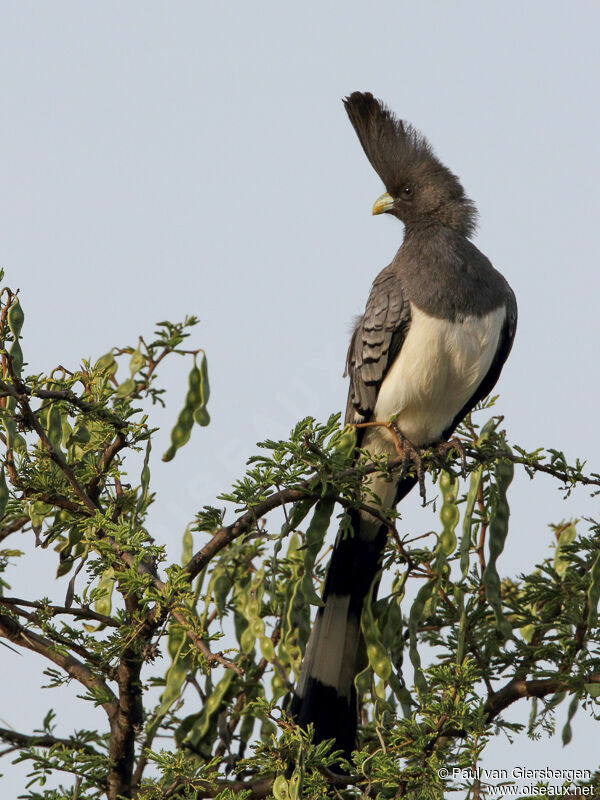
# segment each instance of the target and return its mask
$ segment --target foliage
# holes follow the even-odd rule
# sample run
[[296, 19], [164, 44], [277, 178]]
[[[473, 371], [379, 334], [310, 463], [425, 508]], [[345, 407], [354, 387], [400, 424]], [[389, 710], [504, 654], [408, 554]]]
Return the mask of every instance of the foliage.
[[[499, 418], [493, 416], [481, 427], [469, 417], [460, 432], [466, 457], [463, 476], [447, 447], [424, 452], [423, 462], [441, 496], [440, 533], [424, 537], [399, 536], [396, 511], [381, 508], [360, 489], [366, 473], [376, 470], [386, 474], [406, 468], [402, 457], [372, 463], [364, 453], [355, 459], [353, 431], [341, 427], [338, 414], [323, 423], [307, 417], [296, 426], [287, 441], [263, 441], [243, 477], [220, 500], [232, 509], [203, 506], [184, 534], [181, 564], [155, 542], [146, 524], [154, 495], [151, 489], [152, 404], [165, 402], [158, 371], [164, 359], [177, 355], [192, 361], [187, 393], [164, 458], [168, 460], [209, 421], [207, 361], [203, 351], [184, 346], [197, 319], [159, 323], [152, 338], [109, 352], [70, 371], [61, 365], [47, 375], [25, 375], [21, 341], [24, 316], [18, 295], [5, 288], [0, 296], [0, 439], [3, 445], [0, 478], [0, 635], [11, 648], [31, 650], [46, 661], [49, 687], [76, 682], [84, 701], [103, 708], [107, 721], [101, 730], [75, 730], [67, 737], [58, 737], [52, 711], [31, 734], [1, 728], [4, 752], [30, 764], [31, 781], [23, 797], [38, 800], [77, 798], [228, 798], [440, 797], [454, 788], [479, 797], [478, 763], [491, 736], [521, 730], [510, 718], [510, 705], [531, 699], [530, 736], [553, 730], [555, 710], [563, 701], [570, 708], [562, 740], [571, 740], [571, 719], [579, 706], [596, 717], [600, 683], [600, 639], [596, 614], [600, 592], [600, 527], [594, 522], [564, 521], [555, 527], [556, 544], [532, 573], [502, 579], [498, 560], [509, 534], [509, 490], [515, 468], [551, 475], [566, 493], [580, 484], [598, 492], [600, 475], [584, 473], [584, 464], [569, 465], [561, 451], [510, 448]], [[385, 592], [364, 609], [362, 624], [370, 666], [358, 677], [363, 724], [352, 764], [340, 765], [330, 742], [317, 745], [285, 715], [285, 698], [297, 678], [327, 562], [326, 533], [332, 526], [347, 528], [346, 510], [367, 505], [390, 525], [390, 537], [384, 560]], [[10, 596], [10, 571], [24, 568], [10, 539], [18, 535], [33, 535], [60, 575], [70, 575], [66, 599]], [[439, 776], [440, 768], [466, 770], [459, 784]], [[138, 460], [142, 464], [137, 482], [127, 477]], [[151, 701], [156, 685], [161, 689], [157, 704]], [[116, 377], [126, 361], [126, 378]]]

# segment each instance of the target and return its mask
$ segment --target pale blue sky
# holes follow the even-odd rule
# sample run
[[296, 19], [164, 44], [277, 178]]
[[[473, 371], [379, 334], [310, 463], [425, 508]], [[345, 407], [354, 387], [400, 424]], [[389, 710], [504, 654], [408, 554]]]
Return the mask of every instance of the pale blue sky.
[[[598, 325], [598, 218], [600, 183], [598, 4], [591, 2], [451, 2], [303, 3], [296, 10], [284, 3], [224, 4], [192, 2], [0, 2], [0, 259], [10, 285], [21, 289], [26, 318], [24, 347], [33, 371], [77, 363], [80, 356], [99, 356], [114, 344], [132, 343], [157, 320], [195, 313], [202, 319], [194, 340], [208, 352], [212, 386], [211, 427], [199, 432], [171, 465], [161, 464], [159, 445], [152, 465], [161, 507], [154, 515], [155, 535], [179, 552], [181, 532], [195, 511], [240, 475], [257, 439], [284, 436], [298, 419], [309, 414], [322, 418], [345, 405], [344, 360], [352, 317], [362, 311], [372, 280], [401, 243], [402, 226], [391, 218], [371, 218], [370, 207], [383, 188], [360, 149], [339, 99], [354, 90], [371, 90], [427, 135], [441, 159], [460, 176], [482, 217], [476, 242], [514, 286], [521, 314], [516, 344], [498, 388], [507, 428], [522, 446], [552, 445], [597, 463]], [[565, 505], [545, 479], [532, 483], [520, 475], [512, 492], [513, 526], [500, 569], [509, 575], [540, 560], [550, 539], [548, 524], [574, 514], [595, 514], [595, 505], [582, 492]], [[559, 741], [492, 745], [488, 766], [597, 765], [597, 735], [587, 737], [578, 713], [573, 746], [563, 750]], [[17, 728], [32, 729], [54, 699], [49, 692], [18, 697], [16, 679], [39, 683], [40, 663], [0, 650], [5, 691], [0, 690], [0, 717]], [[35, 553], [36, 576], [14, 574], [15, 594], [35, 581], [51, 592], [52, 553]], [[173, 406], [158, 418], [163, 445], [184, 392], [184, 369], [167, 372]], [[437, 524], [414, 496], [403, 510], [406, 529], [427, 530]], [[16, 795], [24, 781], [5, 776], [6, 796]], [[60, 721], [67, 731], [73, 706], [65, 697]]]

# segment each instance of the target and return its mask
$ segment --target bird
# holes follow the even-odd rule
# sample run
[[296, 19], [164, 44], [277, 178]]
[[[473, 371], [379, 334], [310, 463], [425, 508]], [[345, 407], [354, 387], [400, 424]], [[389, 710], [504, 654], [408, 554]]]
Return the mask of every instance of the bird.
[[[458, 178], [437, 157], [428, 141], [416, 128], [400, 119], [370, 92], [354, 92], [342, 101], [367, 158], [387, 189], [374, 203], [372, 215], [389, 214], [404, 224], [403, 242], [393, 259], [375, 278], [364, 312], [355, 325], [347, 354], [346, 371], [350, 381], [345, 422], [356, 427], [357, 446], [372, 456], [395, 455], [398, 442], [395, 431], [415, 450], [448, 441], [460, 421], [493, 389], [511, 349], [517, 325], [517, 303], [510, 285], [471, 240], [476, 228], [477, 211]], [[376, 597], [388, 526], [363, 508], [349, 511], [351, 534], [340, 529], [330, 560], [317, 613], [289, 707], [290, 716], [305, 730], [312, 722], [315, 742], [333, 738], [335, 748], [349, 759], [357, 741], [358, 704], [354, 678], [368, 664], [359, 624], [364, 603]], [[390, 480], [375, 472], [365, 478], [364, 496], [376, 496], [384, 508], [394, 507], [411, 491], [418, 479], [410, 473]]]

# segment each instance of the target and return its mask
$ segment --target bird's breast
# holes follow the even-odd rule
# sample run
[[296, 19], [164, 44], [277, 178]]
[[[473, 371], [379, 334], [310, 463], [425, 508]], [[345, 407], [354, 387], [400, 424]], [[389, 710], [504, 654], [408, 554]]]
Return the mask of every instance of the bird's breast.
[[398, 428], [414, 445], [426, 445], [437, 441], [472, 396], [490, 368], [497, 349], [506, 314], [504, 305], [482, 316], [466, 316], [460, 320], [450, 321], [430, 316], [411, 303], [411, 322], [401, 349], [380, 387], [374, 412], [374, 420], [386, 422], [394, 417]]

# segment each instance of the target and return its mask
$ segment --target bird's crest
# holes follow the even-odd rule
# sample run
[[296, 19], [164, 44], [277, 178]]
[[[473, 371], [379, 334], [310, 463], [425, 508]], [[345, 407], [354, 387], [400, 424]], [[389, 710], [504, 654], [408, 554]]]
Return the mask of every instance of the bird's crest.
[[392, 111], [370, 93], [355, 92], [343, 100], [348, 115], [368, 159], [391, 195], [399, 188], [399, 183], [403, 177], [408, 163], [436, 160], [429, 143], [417, 130], [396, 117]]

